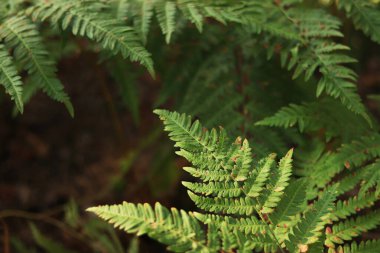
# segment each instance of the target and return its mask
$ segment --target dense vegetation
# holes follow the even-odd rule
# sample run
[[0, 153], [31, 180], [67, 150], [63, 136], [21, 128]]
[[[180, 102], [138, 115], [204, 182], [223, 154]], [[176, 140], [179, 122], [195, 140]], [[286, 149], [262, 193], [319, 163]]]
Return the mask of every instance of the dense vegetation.
[[[352, 0], [320, 1], [285, 0], [223, 0], [219, 1], [177, 0], [19, 0], [0, 2], [0, 83], [8, 95], [0, 97], [5, 103], [14, 100], [13, 116], [21, 119], [41, 91], [54, 100], [63, 103], [72, 118], [76, 107], [58, 76], [57, 62], [77, 54], [93, 53], [115, 87], [118, 102], [110, 107], [112, 116], [127, 108], [131, 116], [128, 125], [132, 131], [142, 128], [154, 108], [166, 108], [171, 110], [156, 110], [177, 150], [177, 154], [193, 165], [180, 166], [194, 178], [183, 177], [183, 184], [195, 206], [188, 213], [189, 203], [169, 210], [160, 204], [135, 204], [131, 202], [88, 208], [122, 230], [139, 235], [146, 234], [176, 252], [380, 252], [380, 239], [375, 230], [380, 223], [378, 204], [380, 193], [380, 142], [377, 86], [380, 79], [374, 78], [369, 89], [357, 91], [358, 84], [363, 83], [363, 70], [371, 57], [379, 62], [380, 26], [380, 6], [378, 1]], [[93, 252], [123, 252], [124, 245], [108, 225], [96, 219], [80, 217], [86, 207], [97, 204], [100, 200], [79, 204], [72, 200], [65, 204], [65, 222], [58, 223], [82, 242], [92, 240], [100, 245], [89, 243]], [[159, 139], [161, 131], [152, 127], [132, 152], [114, 185], [118, 188], [127, 177], [131, 164], [147, 145], [155, 144], [157, 151], [157, 164], [146, 165], [158, 169], [166, 180], [170, 180], [177, 160], [167, 142]], [[70, 247], [65, 247], [44, 235], [34, 223], [28, 228], [39, 248], [49, 252], [71, 252]], [[36, 214], [15, 213], [6, 210], [0, 213], [0, 218], [21, 216], [26, 219], [40, 220]], [[21, 252], [27, 248], [16, 236], [12, 240], [12, 247]], [[138, 252], [137, 238], [130, 242], [130, 252]], [[78, 96], [82, 99], [89, 95], [85, 89]], [[278, 163], [273, 151], [282, 157]], [[107, 199], [101, 199], [102, 204], [108, 204]], [[152, 176], [150, 184], [157, 183]], [[107, 187], [103, 192], [113, 193]]]

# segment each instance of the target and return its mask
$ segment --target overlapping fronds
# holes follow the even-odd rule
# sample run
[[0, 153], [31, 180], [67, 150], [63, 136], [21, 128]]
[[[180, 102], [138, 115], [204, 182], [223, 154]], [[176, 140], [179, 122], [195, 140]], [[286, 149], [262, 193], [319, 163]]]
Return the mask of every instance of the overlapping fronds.
[[55, 2], [42, 1], [37, 4], [26, 11], [30, 15], [33, 20], [38, 20], [43, 21], [47, 20], [65, 30], [68, 29], [75, 35], [84, 36], [99, 43], [104, 48], [110, 51], [114, 54], [120, 53], [125, 58], [129, 58], [133, 61], [138, 61], [148, 69], [154, 75], [153, 64], [149, 52], [142, 46], [138, 37], [135, 33], [134, 29], [124, 24], [119, 20], [112, 17], [107, 10], [107, 6], [98, 1], [90, 0], [80, 1], [76, 0], [64, 1], [66, 0], [53, 1]]
[[296, 8], [286, 8], [278, 4], [278, 7], [283, 15], [283, 22], [292, 27], [295, 32], [299, 35], [298, 41], [291, 46], [290, 50], [281, 50], [282, 63], [288, 65], [288, 69], [294, 69], [293, 79], [303, 75], [306, 81], [310, 79], [317, 71], [323, 75], [318, 81], [316, 93], [318, 98], [324, 92], [332, 97], [340, 100], [342, 104], [352, 111], [363, 116], [368, 120], [368, 116], [359, 96], [356, 91], [356, 74], [345, 65], [356, 61], [343, 52], [349, 49], [347, 46], [334, 42], [331, 38], [343, 36], [339, 29], [340, 21], [336, 18], [327, 13], [320, 10]]
[[168, 250], [176, 252], [210, 252], [206, 249], [205, 240], [205, 236], [200, 226], [199, 222], [195, 219], [193, 215], [181, 210], [173, 208], [170, 211], [158, 203], [157, 202], [153, 209], [149, 204], [135, 204], [124, 202], [123, 204], [119, 205], [92, 207], [87, 210], [95, 213], [115, 226], [130, 233], [135, 233], [138, 235], [148, 234], [148, 235], [164, 244], [168, 245]]
[[354, 24], [356, 28], [361, 30], [375, 42], [380, 43], [380, 10], [378, 4], [375, 3], [375, 1], [369, 1], [347, 0], [341, 0], [336, 2], [339, 8], [344, 9], [348, 17], [352, 19]]
[[[180, 23], [184, 20], [191, 22], [201, 33], [208, 17], [225, 24], [227, 21], [231, 20], [235, 21], [240, 19], [232, 9], [222, 1], [220, 3], [210, 1], [188, 0], [139, 0], [137, 1], [128, 1], [128, 5], [118, 5], [117, 9], [117, 13], [126, 13], [133, 19], [133, 23], [136, 30], [140, 35], [145, 45], [151, 24], [155, 16], [156, 18], [163, 34], [164, 34], [166, 43], [170, 43], [173, 33], [179, 29]], [[243, 4], [236, 2], [238, 3], [229, 3], [233, 6], [240, 6]]]
[[49, 54], [44, 47], [37, 28], [26, 16], [15, 16], [3, 22], [0, 32], [0, 36], [5, 42], [6, 47], [14, 50], [13, 53], [15, 60], [21, 64], [24, 69], [28, 72], [30, 80], [29, 81], [44, 91], [50, 97], [65, 104], [72, 117], [74, 113], [73, 108], [67, 94], [63, 91], [63, 86], [56, 76], [56, 70], [55, 63], [49, 56]]
[[[353, 218], [358, 208], [369, 208], [379, 199], [379, 193], [368, 188], [364, 193], [347, 200], [340, 200], [335, 207], [335, 201], [338, 196], [343, 196], [346, 191], [358, 185], [362, 176], [355, 177], [347, 176], [335, 182], [331, 178], [317, 194], [310, 198], [310, 187], [314, 184], [307, 179], [291, 179], [293, 150], [289, 151], [276, 166], [274, 153], [257, 162], [252, 159], [252, 152], [247, 140], [237, 139], [231, 142], [224, 130], [208, 130], [203, 128], [199, 121], [193, 121], [188, 115], [162, 110], [156, 110], [172, 140], [179, 149], [177, 153], [190, 161], [194, 167], [185, 169], [200, 180], [196, 182], [183, 182], [190, 197], [201, 211], [180, 218], [187, 220], [194, 217], [208, 226], [208, 230], [200, 234], [207, 234], [208, 242], [202, 237], [192, 244], [200, 251], [204, 249], [214, 253], [220, 250], [227, 250], [275, 252], [281, 249], [298, 252], [323, 248], [323, 244], [329, 248], [350, 247], [338, 245], [346, 241], [350, 241], [364, 231], [377, 228], [378, 212]], [[133, 219], [127, 218], [120, 219], [119, 216], [124, 214], [126, 208], [116, 204], [112, 212], [97, 212], [100, 216], [126, 231], [139, 234], [140, 228], [135, 230], [131, 229]], [[158, 240], [167, 236], [155, 237], [162, 229], [156, 225], [157, 233], [149, 232], [145, 225], [143, 232]], [[176, 241], [162, 239], [165, 244], [178, 249]], [[181, 252], [193, 252], [194, 248], [182, 246]], [[360, 175], [371, 174], [364, 166]], [[307, 198], [315, 201], [307, 202]], [[193, 230], [193, 236], [198, 235]], [[327, 232], [323, 234], [325, 227]], [[357, 246], [352, 245], [353, 250]], [[141, 214], [136, 216], [145, 217]], [[95, 211], [100, 209], [89, 209]], [[133, 206], [133, 204], [123, 204]]]
[[12, 59], [7, 50], [4, 46], [0, 44], [0, 83], [4, 86], [5, 90], [11, 97], [14, 101], [19, 111], [22, 112], [23, 110], [22, 87], [21, 77], [17, 74], [17, 69], [12, 60]]
[[373, 131], [366, 122], [363, 121], [362, 118], [352, 113], [335, 100], [329, 99], [323, 99], [317, 102], [304, 103], [303, 105], [291, 104], [282, 108], [274, 115], [263, 119], [257, 122], [256, 125], [289, 128], [295, 126], [302, 132], [315, 132], [323, 130], [327, 141], [334, 137], [341, 137], [343, 141], [350, 141], [356, 134], [363, 135]]

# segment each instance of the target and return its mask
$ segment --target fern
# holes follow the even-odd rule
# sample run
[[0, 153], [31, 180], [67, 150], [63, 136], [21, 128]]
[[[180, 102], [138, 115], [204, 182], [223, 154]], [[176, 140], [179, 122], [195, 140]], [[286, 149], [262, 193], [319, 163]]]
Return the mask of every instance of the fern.
[[328, 222], [329, 215], [333, 208], [333, 202], [336, 196], [333, 189], [329, 192], [325, 192], [317, 202], [305, 213], [305, 217], [302, 221], [297, 224], [295, 228], [294, 235], [290, 236], [288, 244], [289, 249], [293, 252], [297, 252], [297, 247], [302, 253], [301, 249], [309, 247], [307, 245], [314, 243], [318, 241], [321, 234], [321, 231], [326, 223]]
[[17, 16], [9, 19], [2, 24], [2, 29], [0, 33], [0, 37], [4, 39], [7, 47], [14, 49], [14, 54], [15, 60], [21, 63], [23, 67], [27, 70], [30, 77], [30, 82], [36, 84], [52, 98], [65, 104], [72, 117], [74, 113], [73, 107], [67, 95], [63, 90], [63, 86], [56, 76], [55, 63], [50, 59], [49, 54], [44, 48], [36, 26], [24, 16]]
[[94, 212], [104, 219], [112, 223], [117, 227], [119, 227], [125, 231], [139, 235], [147, 234], [164, 244], [169, 245], [168, 249], [175, 252], [208, 252], [205, 246], [205, 237], [198, 222], [191, 214], [172, 208], [170, 211], [158, 203], [155, 205], [154, 209], [148, 204], [141, 204], [135, 205], [131, 203], [124, 202], [121, 206], [105, 206], [97, 208], [91, 208], [88, 210]]
[[[308, 206], [306, 201], [310, 183], [305, 179], [291, 179], [293, 149], [275, 166], [275, 155], [273, 154], [257, 162], [253, 160], [248, 141], [238, 138], [234, 141], [230, 141], [224, 129], [207, 131], [198, 121], [192, 121], [188, 115], [160, 110], [156, 110], [171, 138], [178, 149], [177, 153], [191, 162], [193, 167], [184, 169], [200, 180], [196, 182], [182, 182], [188, 190], [189, 197], [201, 211], [194, 213], [183, 214], [173, 220], [182, 219], [174, 224], [184, 225], [184, 221], [196, 230], [184, 227], [182, 235], [187, 238], [188, 232], [197, 239], [190, 245], [179, 247], [179, 239], [174, 236], [177, 230], [172, 228], [170, 222], [157, 225], [157, 216], [144, 214], [154, 211], [133, 211], [137, 210], [152, 210], [148, 204], [144, 206], [127, 203], [120, 205], [94, 207], [89, 209], [127, 232], [141, 234], [147, 233], [151, 237], [168, 245], [171, 250], [181, 252], [214, 252], [230, 250], [273, 252], [286, 249], [292, 252], [303, 252], [320, 248], [324, 245], [329, 248], [339, 248], [344, 239], [348, 241], [362, 232], [377, 227], [377, 212], [366, 216], [352, 217], [358, 207], [369, 208], [380, 196], [369, 189], [366, 197], [359, 195], [346, 201], [339, 201], [335, 208], [335, 199], [360, 182], [361, 175], [354, 181], [344, 178], [325, 187], [319, 197]], [[193, 224], [195, 218], [209, 227], [205, 232], [198, 223]], [[155, 226], [149, 225], [145, 217], [152, 217]], [[334, 223], [332, 229], [327, 227], [326, 239], [323, 233], [325, 226]], [[364, 167], [363, 172], [369, 171]], [[203, 237], [207, 233], [207, 240]]]
[[23, 112], [22, 87], [21, 77], [18, 75], [17, 70], [13, 63], [12, 59], [8, 52], [4, 47], [4, 46], [0, 44], [0, 83], [4, 86], [5, 90], [11, 97], [14, 100], [17, 107], [20, 112]]
[[375, 42], [380, 43], [380, 11], [376, 5], [370, 1], [346, 0], [341, 1], [337, 2], [338, 7], [345, 10], [348, 16], [352, 19], [354, 24], [356, 28], [361, 30]]
[[330, 247], [334, 248], [336, 244], [341, 244], [345, 241], [350, 240], [354, 237], [358, 236], [362, 233], [374, 228], [379, 225], [380, 221], [380, 216], [378, 212], [374, 212], [365, 216], [361, 216], [356, 219], [351, 219], [341, 223], [336, 224], [332, 227], [332, 231], [326, 234], [326, 239], [325, 244]]
[[[349, 141], [356, 135], [354, 134], [363, 135], [372, 132], [372, 129], [359, 117], [353, 114], [348, 110], [336, 101], [331, 99], [324, 99], [317, 102], [304, 103], [303, 105], [291, 104], [282, 108], [274, 115], [263, 119], [257, 122], [256, 125], [261, 126], [266, 126], [288, 128], [298, 126], [298, 129], [302, 132], [315, 132], [323, 129], [327, 141], [334, 137], [342, 137], [344, 141]], [[347, 125], [347, 122], [352, 122], [352, 125]]]
[[138, 61], [148, 69], [154, 76], [153, 65], [150, 55], [140, 43], [138, 38], [132, 28], [125, 25], [120, 21], [112, 18], [105, 14], [98, 14], [104, 11], [105, 6], [91, 0], [77, 1], [79, 0], [72, 0], [68, 1], [63, 1], [47, 2], [43, 1], [26, 11], [31, 16], [33, 20], [42, 20], [40, 21], [50, 20], [53, 24], [57, 24], [63, 29], [70, 29], [74, 35], [84, 36], [101, 44], [103, 48], [110, 50], [113, 54], [120, 53], [125, 58], [129, 57], [133, 61]]

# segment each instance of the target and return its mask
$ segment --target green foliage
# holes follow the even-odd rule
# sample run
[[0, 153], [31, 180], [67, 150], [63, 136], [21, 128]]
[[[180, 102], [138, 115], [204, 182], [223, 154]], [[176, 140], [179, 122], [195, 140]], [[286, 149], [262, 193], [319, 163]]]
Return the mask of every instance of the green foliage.
[[377, 3], [376, 5], [373, 0], [373, 3], [369, 1], [344, 0], [338, 1], [338, 7], [345, 10], [347, 16], [351, 18], [356, 28], [361, 30], [375, 42], [380, 43], [380, 10]]
[[[121, 98], [131, 113], [135, 124], [139, 124], [141, 107], [146, 96], [158, 106], [172, 105], [179, 113], [160, 110], [155, 111], [163, 122], [170, 138], [178, 149], [176, 153], [192, 164], [183, 168], [195, 179], [182, 182], [198, 212], [188, 212], [156, 205], [125, 203], [118, 205], [95, 207], [88, 209], [129, 233], [148, 236], [167, 245], [169, 250], [180, 252], [287, 252], [378, 252], [380, 243], [362, 234], [379, 226], [377, 204], [380, 192], [380, 140], [378, 123], [365, 106], [357, 91], [358, 76], [353, 69], [362, 69], [362, 65], [353, 58], [349, 47], [357, 48], [356, 42], [351, 42], [352, 26], [360, 30], [375, 43], [380, 43], [380, 9], [376, 1], [340, 0], [326, 8], [313, 1], [290, 0], [274, 1], [250, 0], [229, 1], [189, 0], [17, 0], [0, 3], [0, 83], [22, 114], [25, 104], [40, 90], [53, 99], [64, 104], [71, 115], [75, 113], [70, 99], [57, 75], [56, 62], [66, 49], [58, 50], [50, 36], [63, 38], [81, 51], [90, 50], [98, 53], [109, 74], [120, 87]], [[107, 252], [122, 252], [121, 247], [110, 231], [100, 225], [92, 224], [85, 230], [91, 239], [105, 242]], [[162, 85], [157, 94], [145, 94], [139, 80]], [[66, 218], [75, 225], [75, 210]], [[129, 64], [125, 59], [142, 64], [146, 69], [138, 69], [138, 64]], [[281, 158], [277, 164], [276, 155], [270, 152], [277, 152]], [[146, 70], [157, 80], [149, 80]], [[131, 243], [131, 252], [138, 247]], [[108, 232], [106, 238], [99, 230]], [[233, 139], [229, 136], [246, 136]]]
[[[194, 121], [188, 115], [162, 110], [155, 111], [163, 122], [171, 140], [175, 142], [175, 146], [179, 149], [176, 153], [191, 162], [193, 167], [183, 168], [198, 180], [194, 182], [182, 182], [188, 190], [189, 196], [201, 211], [188, 213], [174, 208], [170, 211], [157, 203], [153, 209], [149, 204], [134, 204], [126, 202], [120, 205], [92, 207], [87, 209], [125, 231], [139, 235], [145, 234], [167, 245], [169, 250], [176, 252], [213, 252], [237, 250], [244, 252], [256, 251], [273, 252], [286, 249], [292, 252], [304, 252], [315, 247], [322, 247], [322, 243], [330, 249], [351, 246], [341, 245], [364, 232], [377, 227], [378, 212], [351, 218], [358, 207], [365, 208], [370, 207], [380, 197], [378, 191], [373, 191], [371, 186], [365, 188], [366, 196], [359, 194], [355, 198], [336, 202], [336, 198], [355, 186], [361, 180], [346, 180], [347, 176], [339, 180], [325, 183], [314, 197], [310, 197], [314, 190], [314, 183], [306, 176], [300, 179], [292, 179], [292, 149], [275, 165], [275, 154], [254, 162], [248, 140], [239, 138], [232, 142], [224, 129], [205, 130], [198, 120]], [[347, 147], [343, 146], [338, 156], [348, 153]], [[204, 231], [200, 223], [206, 224], [209, 228]], [[324, 235], [325, 226], [333, 224], [332, 229], [328, 226]], [[368, 247], [373, 247], [372, 242], [367, 241]], [[356, 247], [353, 243], [352, 250]]]
[[[321, 8], [310, 7], [300, 1], [261, 1], [257, 0], [223, 1], [175, 0], [109, 0], [105, 1], [93, 0], [65, 0], [49, 1], [37, 0], [27, 4], [22, 0], [2, 5], [2, 38], [9, 50], [17, 49], [14, 56], [16, 63], [20, 62], [31, 76], [23, 100], [27, 102], [37, 89], [41, 89], [52, 98], [65, 104], [72, 115], [73, 109], [69, 99], [56, 75], [55, 65], [41, 41], [40, 24], [46, 21], [52, 25], [52, 29], [63, 35], [69, 30], [74, 35], [87, 38], [98, 43], [108, 54], [119, 54], [123, 57], [143, 64], [153, 76], [154, 75], [153, 60], [158, 61], [143, 45], [148, 44], [149, 33], [158, 26], [168, 44], [176, 34], [175, 42], [180, 41], [183, 31], [187, 29], [188, 22], [199, 31], [207, 45], [209, 30], [223, 29], [235, 37], [234, 41], [226, 41], [222, 47], [234, 49], [238, 45], [242, 45], [244, 58], [250, 58], [250, 48], [243, 43], [248, 40], [255, 40], [257, 45], [264, 45], [267, 49], [268, 59], [278, 55], [283, 66], [287, 66], [288, 70], [294, 69], [293, 79], [305, 74], [305, 84], [316, 78], [316, 93], [319, 98], [323, 92], [330, 96], [339, 100], [348, 109], [370, 120], [359, 96], [356, 92], [356, 74], [345, 65], [356, 61], [346, 53], [348, 46], [336, 42], [336, 38], [343, 36], [340, 30], [341, 21]], [[338, 2], [338, 7], [344, 9], [357, 26], [378, 42], [378, 9], [376, 5], [360, 1], [347, 1]], [[10, 87], [21, 87], [20, 83], [14, 82], [16, 77], [14, 70], [9, 77], [13, 77], [13, 83], [7, 78], [2, 83], [15, 102], [18, 108], [22, 111], [21, 88], [9, 90]], [[130, 107], [136, 116], [136, 102], [131, 102]], [[236, 107], [238, 96], [232, 95]], [[304, 104], [305, 108], [313, 107], [313, 104]]]
[[0, 37], [4, 40], [5, 44], [8, 49], [14, 49], [14, 57], [17, 62], [21, 64], [28, 73], [30, 78], [31, 85], [36, 84], [46, 93], [52, 98], [60, 102], [63, 102], [72, 116], [74, 113], [73, 108], [67, 95], [63, 90], [63, 86], [56, 76], [55, 62], [51, 58], [50, 60], [49, 54], [43, 46], [42, 41], [40, 37], [36, 26], [25, 16], [19, 16], [17, 17], [13, 17], [5, 21], [2, 25], [2, 29], [0, 33]]

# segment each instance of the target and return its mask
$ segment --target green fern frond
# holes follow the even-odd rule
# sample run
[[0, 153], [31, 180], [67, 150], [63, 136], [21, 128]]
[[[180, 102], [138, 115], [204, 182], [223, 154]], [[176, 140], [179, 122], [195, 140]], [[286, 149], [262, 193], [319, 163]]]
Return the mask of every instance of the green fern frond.
[[348, 17], [352, 19], [354, 24], [356, 28], [361, 30], [375, 42], [380, 43], [380, 11], [375, 4], [370, 1], [345, 0], [344, 0], [337, 1], [337, 4], [340, 9], [344, 9]]
[[182, 11], [186, 17], [188, 17], [190, 21], [194, 24], [199, 31], [202, 32], [203, 28], [203, 20], [204, 18], [200, 9], [201, 5], [199, 5], [199, 1], [189, 0], [179, 0], [179, 7]]
[[[291, 104], [282, 108], [272, 116], [263, 119], [255, 123], [255, 125], [288, 128], [298, 125], [299, 130], [302, 132], [314, 132], [323, 129], [327, 140], [329, 140], [334, 137], [342, 137], [343, 140], [350, 141], [355, 134], [363, 134], [363, 135], [372, 131], [366, 122], [363, 122], [362, 118], [352, 113], [344, 107], [337, 101], [332, 99], [331, 99], [322, 99], [317, 102], [304, 103], [301, 105]], [[353, 124], [348, 124], [349, 122]]]
[[291, 252], [296, 252], [305, 245], [312, 244], [318, 241], [323, 229], [325, 224], [327, 224], [330, 216], [330, 213], [333, 209], [333, 203], [336, 197], [335, 189], [331, 189], [331, 191], [326, 191], [310, 208], [305, 214], [303, 219], [298, 223], [294, 229], [294, 234], [289, 235], [289, 239], [286, 243]]
[[34, 20], [38, 20], [42, 21], [49, 20], [54, 24], [58, 24], [63, 30], [70, 29], [74, 35], [84, 36], [101, 44], [103, 48], [110, 50], [114, 54], [120, 53], [125, 58], [129, 58], [133, 61], [137, 61], [144, 65], [152, 75], [154, 75], [153, 64], [150, 53], [142, 46], [133, 28], [127, 26], [122, 22], [107, 15], [104, 5], [92, 0], [86, 0], [82, 1], [74, 0], [66, 1], [61, 0], [53, 2], [47, 2], [43, 1], [27, 10], [28, 15]]
[[380, 160], [378, 160], [373, 163], [363, 168], [363, 174], [360, 191], [359, 194], [364, 194], [371, 188], [375, 186], [378, 187], [380, 186]]
[[364, 195], [355, 196], [346, 200], [341, 200], [337, 202], [335, 209], [332, 213], [330, 217], [332, 221], [337, 221], [341, 219], [344, 219], [354, 214], [359, 210], [373, 206], [375, 202], [378, 198], [377, 194], [373, 192], [371, 192]]
[[156, 5], [157, 18], [159, 22], [162, 32], [165, 36], [166, 43], [170, 43], [172, 33], [175, 31], [175, 24], [176, 6], [174, 2], [172, 1], [161, 1]]
[[360, 166], [366, 161], [376, 158], [380, 156], [380, 134], [374, 133], [369, 136], [365, 136], [359, 139], [355, 140], [350, 143], [344, 144], [342, 146], [339, 150], [339, 159], [353, 166]]
[[281, 198], [284, 193], [284, 189], [288, 186], [292, 170], [292, 166], [291, 161], [292, 163], [293, 148], [286, 155], [286, 156], [281, 159], [277, 170], [272, 171], [272, 175], [270, 177], [266, 188], [262, 194], [258, 198], [261, 213], [272, 213], [276, 207]]
[[256, 234], [258, 233], [265, 234], [268, 228], [268, 225], [262, 221], [258, 220], [254, 215], [248, 218], [233, 218], [229, 216], [225, 216], [210, 214], [203, 214], [195, 212], [194, 215], [196, 218], [206, 224], [216, 224], [220, 226], [224, 223], [226, 223], [228, 227], [234, 230], [238, 230], [243, 232], [248, 235], [251, 234]]
[[259, 161], [257, 168], [253, 173], [253, 174], [245, 183], [244, 188], [247, 195], [248, 196], [253, 197], [259, 197], [264, 188], [265, 184], [269, 178], [272, 167], [275, 163], [276, 154], [272, 154], [265, 158]]
[[154, 1], [148, 0], [150, 1], [142, 0], [141, 1], [137, 1], [136, 11], [135, 12], [140, 14], [136, 16], [134, 20], [134, 26], [140, 35], [144, 44], [146, 44], [149, 30], [153, 15], [154, 7]]
[[210, 181], [217, 181], [221, 182], [226, 181], [230, 181], [231, 179], [231, 175], [228, 171], [218, 170], [205, 170], [197, 168], [191, 167], [184, 167], [183, 169], [196, 178], [200, 178], [201, 180], [205, 182]]
[[332, 233], [326, 233], [326, 238], [325, 245], [335, 248], [335, 244], [342, 244], [346, 241], [358, 236], [362, 233], [375, 228], [380, 224], [380, 216], [379, 212], [373, 212], [367, 215], [361, 216], [357, 218], [348, 220], [337, 224], [332, 227]]
[[351, 253], [361, 253], [376, 252], [380, 251], [380, 240], [367, 240], [369, 241], [364, 241], [359, 244], [356, 242], [354, 242], [350, 245], [339, 246], [337, 249], [338, 252]]
[[229, 169], [232, 173], [232, 167], [227, 165], [228, 163], [232, 163], [231, 159], [238, 148], [235, 146], [230, 150], [228, 146], [229, 145], [225, 130], [221, 129], [218, 131], [214, 129], [210, 131], [203, 129], [199, 121], [192, 122], [191, 117], [184, 114], [180, 114], [175, 112], [170, 112], [162, 110], [155, 110], [155, 112], [165, 124], [164, 130], [169, 132], [169, 138], [175, 142], [175, 146], [181, 149], [176, 153], [182, 156], [194, 164], [197, 168], [216, 172], [219, 170], [222, 177], [224, 173], [222, 169]]
[[[275, 167], [275, 155], [272, 154], [258, 162], [253, 161], [249, 141], [238, 138], [232, 142], [225, 131], [210, 130], [204, 129], [199, 121], [193, 121], [189, 115], [161, 110], [156, 110], [172, 140], [179, 149], [177, 153], [190, 161], [193, 167], [183, 168], [200, 181], [194, 182], [182, 182], [188, 189], [188, 196], [201, 211], [188, 214], [182, 211], [162, 211], [162, 206], [156, 207], [156, 216], [149, 205], [135, 205], [126, 203], [122, 206], [104, 207], [106, 211], [96, 213], [101, 217], [129, 232], [140, 234], [146, 233], [151, 237], [168, 245], [171, 250], [194, 252], [232, 251], [245, 252], [257, 251], [266, 253], [287, 250], [291, 252], [320, 252], [325, 245], [331, 249], [349, 247], [348, 245], [338, 246], [367, 230], [375, 228], [380, 221], [380, 215], [376, 212], [366, 215], [359, 215], [354, 218], [348, 218], [356, 213], [358, 208], [369, 208], [379, 199], [379, 193], [370, 187], [362, 194], [344, 201], [338, 201], [334, 208], [335, 199], [360, 184], [367, 174], [374, 174], [366, 166], [354, 169], [356, 174], [340, 170], [350, 152], [343, 148], [337, 152], [323, 153], [323, 148], [318, 150], [310, 166], [319, 171], [300, 179], [291, 179], [292, 169], [292, 148]], [[323, 171], [320, 166], [328, 166], [330, 162], [338, 163], [331, 173], [323, 178], [324, 184], [310, 182], [310, 178], [318, 180]], [[195, 219], [208, 226], [207, 241], [202, 229]], [[335, 173], [342, 173], [340, 177], [333, 180]], [[326, 235], [322, 232], [329, 223], [333, 226], [326, 228]], [[177, 231], [185, 230], [178, 239]], [[308, 207], [308, 200], [312, 200], [318, 196]], [[190, 230], [186, 224], [193, 224]]]
[[290, 184], [285, 190], [283, 196], [278, 204], [276, 208], [276, 212], [274, 212], [269, 216], [271, 220], [275, 226], [281, 223], [285, 223], [289, 222], [291, 217], [301, 212], [302, 208], [305, 207], [306, 201], [306, 181], [302, 180], [298, 180], [290, 183]]
[[195, 194], [188, 190], [188, 194], [191, 200], [200, 208], [206, 211], [216, 213], [228, 214], [251, 215], [255, 213], [255, 207], [257, 203], [254, 199], [250, 198], [242, 198], [244, 197], [238, 198], [212, 198], [200, 196]]
[[236, 182], [210, 182], [205, 184], [201, 183], [182, 182], [183, 185], [190, 190], [195, 193], [199, 194], [203, 194], [207, 196], [224, 197], [236, 197], [240, 196], [242, 191], [240, 188], [239, 184]]
[[[282, 15], [278, 14], [278, 21], [291, 26], [295, 33], [300, 35], [298, 40], [295, 45], [293, 44], [291, 49], [288, 53], [285, 49], [282, 56], [284, 64], [287, 62], [287, 58], [290, 58], [287, 65], [289, 70], [294, 68], [294, 72], [293, 79], [303, 74], [305, 75], [305, 81], [309, 80], [317, 69], [322, 74], [322, 78], [318, 82], [316, 94], [318, 98], [324, 92], [332, 97], [338, 99], [350, 110], [362, 116], [369, 122], [370, 122], [364, 106], [361, 101], [360, 97], [356, 91], [356, 74], [350, 69], [344, 66], [344, 64], [355, 62], [354, 59], [342, 53], [341, 50], [347, 49], [347, 47], [331, 41], [331, 37], [343, 36], [339, 30], [340, 21], [327, 13], [320, 10], [305, 10], [301, 8], [284, 8], [283, 6], [274, 4]], [[289, 30], [289, 28], [284, 29]]]
[[113, 224], [117, 227], [129, 233], [136, 233], [140, 235], [146, 234], [164, 244], [168, 245], [168, 250], [176, 252], [208, 252], [205, 245], [205, 236], [198, 222], [193, 216], [194, 215], [172, 208], [170, 211], [158, 203], [156, 203], [154, 209], [149, 204], [140, 204], [136, 205], [131, 203], [124, 202], [123, 204], [119, 205], [92, 207], [87, 210], [96, 213], [97, 215]]
[[0, 44], [0, 83], [4, 86], [6, 93], [8, 93], [15, 102], [18, 109], [22, 114], [23, 110], [22, 87], [21, 77], [18, 74], [16, 67], [14, 64], [12, 59], [8, 52], [4, 46], [4, 45]]
[[64, 91], [64, 87], [63, 86], [56, 76], [55, 62], [49, 57], [49, 54], [44, 47], [36, 26], [25, 16], [16, 16], [7, 20], [2, 24], [2, 28], [0, 32], [0, 38], [4, 39], [6, 47], [14, 49], [14, 56], [15, 60], [21, 63], [24, 69], [28, 71], [30, 82], [35, 84], [39, 87], [50, 97], [60, 102], [64, 103], [71, 116], [74, 115], [73, 107], [68, 96]]

